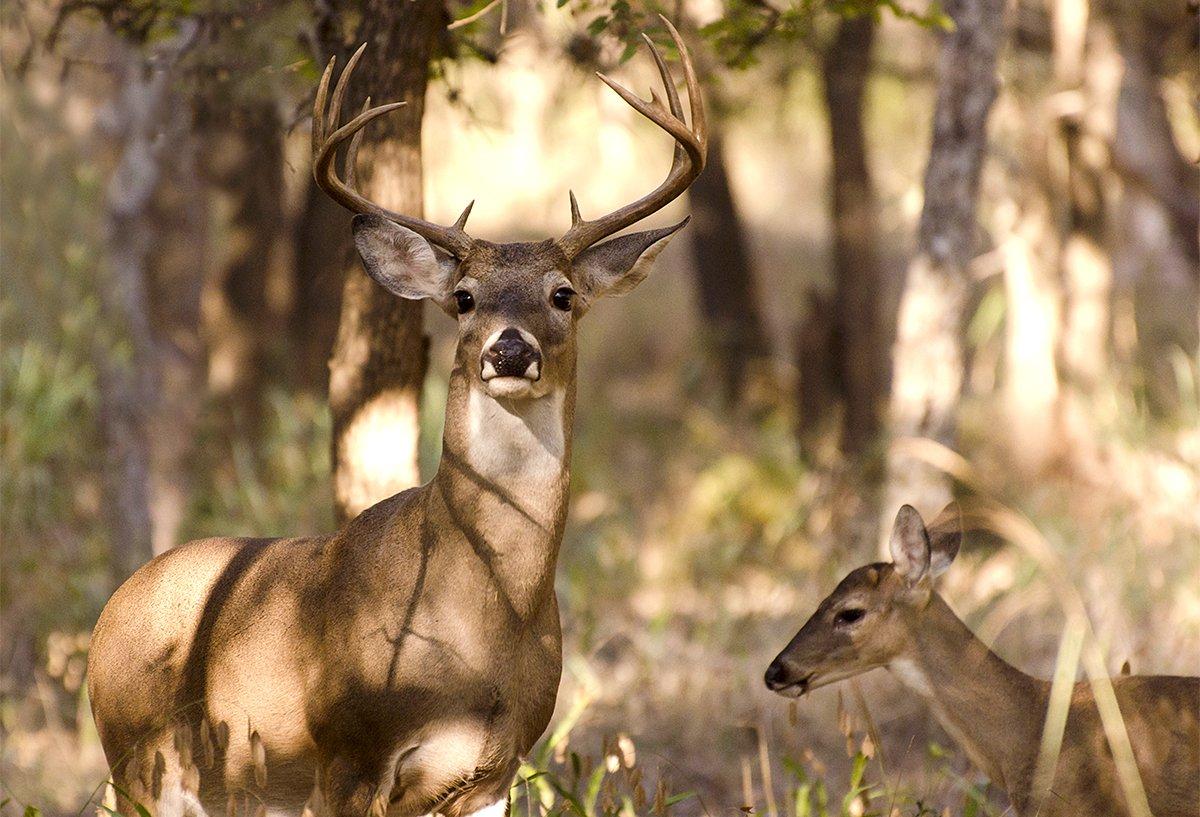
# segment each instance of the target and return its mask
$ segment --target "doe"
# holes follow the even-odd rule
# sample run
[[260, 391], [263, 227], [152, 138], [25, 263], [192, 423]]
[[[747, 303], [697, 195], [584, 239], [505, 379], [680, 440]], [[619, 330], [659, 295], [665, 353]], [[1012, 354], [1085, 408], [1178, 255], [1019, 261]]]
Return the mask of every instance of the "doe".
[[[981, 643], [933, 589], [932, 581], [949, 567], [960, 548], [961, 524], [956, 505], [949, 506], [928, 529], [917, 511], [907, 504], [899, 510], [889, 542], [893, 563], [875, 563], [853, 570], [830, 594], [765, 672], [766, 686], [790, 698], [881, 666], [890, 669], [906, 686], [926, 700], [939, 722], [990, 779], [1005, 790], [1015, 811], [1022, 817], [1117, 817], [1128, 813], [1091, 685], [1080, 681], [1073, 690], [1060, 754], [1049, 793], [1040, 804], [1034, 802], [1034, 779], [1051, 684], [1018, 671]], [[1154, 817], [1200, 816], [1200, 678], [1175, 676], [1122, 676], [1111, 680]]]

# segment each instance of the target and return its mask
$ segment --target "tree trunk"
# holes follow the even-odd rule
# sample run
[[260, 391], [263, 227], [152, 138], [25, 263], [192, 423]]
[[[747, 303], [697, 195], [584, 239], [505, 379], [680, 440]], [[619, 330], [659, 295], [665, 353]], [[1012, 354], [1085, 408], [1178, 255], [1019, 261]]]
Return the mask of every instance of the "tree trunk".
[[[348, 520], [375, 503], [417, 483], [420, 394], [427, 364], [427, 341], [422, 328], [422, 304], [396, 298], [378, 286], [359, 269], [353, 269], [345, 278], [339, 327], [330, 364], [329, 396], [333, 420], [333, 455], [336, 511], [340, 521]], [[373, 0], [364, 7], [356, 41], [369, 43], [350, 90], [347, 111], [357, 107], [368, 94], [376, 100], [405, 100], [409, 104], [370, 126], [360, 152], [361, 189], [367, 197], [390, 209], [422, 216], [421, 126], [430, 58], [445, 17], [443, 4], [434, 0], [413, 0], [402, 4]]]
[[1117, 10], [1114, 26], [1125, 68], [1118, 99], [1116, 132], [1113, 148], [1113, 163], [1124, 184], [1117, 216], [1120, 241], [1114, 262], [1116, 282], [1132, 300], [1137, 331], [1136, 354], [1143, 374], [1149, 406], [1158, 414], [1170, 414], [1179, 404], [1180, 384], [1176, 382], [1174, 360], [1180, 348], [1191, 358], [1200, 346], [1197, 316], [1200, 311], [1200, 246], [1196, 241], [1200, 222], [1199, 171], [1181, 155], [1175, 143], [1159, 84], [1164, 71], [1165, 44], [1177, 25], [1191, 24], [1181, 6], [1176, 19], [1155, 16], [1151, 7]]
[[822, 70], [829, 121], [832, 162], [831, 185], [831, 217], [834, 235], [833, 254], [834, 279], [833, 324], [830, 344], [842, 411], [841, 450], [855, 458], [867, 451], [880, 433], [883, 404], [889, 389], [891, 328], [887, 319], [891, 291], [875, 245], [879, 232], [877, 205], [869, 168], [862, 113], [876, 23], [870, 14], [841, 22], [836, 38], [825, 55]]
[[1059, 181], [1066, 204], [1060, 265], [1064, 296], [1060, 358], [1066, 380], [1077, 390], [1090, 392], [1108, 371], [1112, 270], [1106, 246], [1109, 216], [1105, 192], [1109, 170], [1103, 146], [1111, 141], [1115, 97], [1112, 87], [1099, 78], [1110, 74], [1106, 67], [1117, 56], [1090, 32], [1090, 0], [1057, 0], [1054, 9], [1054, 59], [1057, 91], [1078, 94], [1079, 104], [1073, 109], [1061, 112], [1056, 124], [1066, 160], [1066, 176]]
[[209, 199], [200, 168], [201, 141], [193, 128], [191, 99], [177, 98], [172, 120], [165, 129], [171, 138], [172, 151], [154, 200], [152, 215], [155, 244], [148, 261], [150, 314], [156, 345], [157, 393], [151, 404], [148, 428], [151, 446], [151, 506], [154, 554], [160, 554], [180, 543], [179, 534], [191, 495], [194, 442], [204, 404], [206, 351], [201, 328], [201, 297], [204, 288], [209, 228]]
[[770, 357], [770, 347], [757, 301], [754, 275], [744, 229], [734, 201], [725, 160], [719, 123], [714, 122], [705, 169], [692, 185], [689, 195], [692, 215], [692, 237], [700, 307], [727, 403], [736, 404], [742, 399], [747, 378]]
[[[296, 221], [291, 239], [294, 249], [292, 268], [292, 285], [293, 299], [288, 320], [291, 380], [297, 387], [316, 394], [327, 394], [329, 382], [329, 360], [337, 332], [345, 277], [353, 259], [349, 214], [327, 196], [310, 179], [307, 185], [303, 209]], [[351, 273], [357, 275], [362, 272], [355, 266]]]
[[269, 360], [279, 345], [280, 332], [268, 299], [272, 259], [282, 225], [283, 169], [282, 125], [271, 101], [260, 101], [229, 105], [226, 101], [234, 95], [228, 88], [212, 88], [201, 103], [197, 127], [204, 137], [204, 167], [206, 180], [227, 199], [230, 216], [223, 243], [223, 256], [211, 283], [205, 311], [205, 334], [209, 349], [209, 385], [231, 414], [233, 428], [254, 435], [260, 426], [264, 388], [269, 380]]
[[[172, 513], [166, 511], [174, 500], [161, 501], [164, 480], [155, 478], [155, 469], [162, 465], [163, 453], [154, 449], [162, 430], [156, 418], [164, 399], [164, 389], [175, 384], [163, 362], [177, 349], [186, 355], [186, 336], [175, 349], [163, 342], [165, 326], [153, 319], [157, 297], [152, 267], [160, 247], [161, 209], [156, 210], [168, 162], [165, 151], [179, 149], [181, 136], [186, 140], [186, 107], [173, 95], [174, 68], [179, 56], [190, 47], [197, 31], [194, 23], [185, 22], [178, 36], [159, 45], [150, 61], [131, 48], [126, 50], [127, 66], [107, 122], [116, 152], [114, 169], [105, 196], [106, 278], [101, 288], [104, 309], [116, 328], [115, 348], [104, 348], [97, 363], [100, 376], [100, 413], [104, 441], [106, 506], [112, 540], [112, 577], [116, 585], [173, 538]], [[169, 429], [170, 436], [180, 435], [180, 429]]]
[[942, 41], [930, 158], [924, 181], [925, 199], [920, 221], [917, 252], [909, 268], [899, 310], [890, 411], [894, 442], [888, 458], [888, 494], [884, 509], [885, 517], [906, 502], [933, 509], [950, 496], [945, 474], [931, 466], [909, 441], [923, 438], [952, 448], [956, 437], [956, 416], [964, 375], [963, 327], [970, 288], [966, 267], [977, 247], [976, 199], [987, 142], [987, 118], [997, 91], [996, 63], [1004, 28], [1004, 0], [955, 0], [944, 5], [956, 26]]

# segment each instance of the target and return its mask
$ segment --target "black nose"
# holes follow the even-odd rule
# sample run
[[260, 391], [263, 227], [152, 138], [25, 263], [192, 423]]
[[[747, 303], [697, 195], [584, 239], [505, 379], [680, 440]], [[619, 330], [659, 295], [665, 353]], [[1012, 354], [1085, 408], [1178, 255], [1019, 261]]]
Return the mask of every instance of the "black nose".
[[490, 363], [497, 376], [525, 376], [532, 364], [540, 363], [541, 357], [539, 352], [523, 338], [519, 330], [512, 326], [503, 330], [483, 356], [483, 363]]
[[772, 690], [777, 690], [787, 685], [787, 671], [782, 662], [775, 660], [768, 668], [765, 673], [764, 678], [765, 685]]

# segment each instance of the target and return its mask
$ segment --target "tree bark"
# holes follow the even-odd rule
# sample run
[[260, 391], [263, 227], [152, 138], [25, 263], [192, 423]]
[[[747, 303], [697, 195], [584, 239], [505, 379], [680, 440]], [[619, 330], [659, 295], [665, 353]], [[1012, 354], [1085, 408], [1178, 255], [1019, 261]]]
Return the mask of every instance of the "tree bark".
[[770, 347], [758, 304], [754, 274], [743, 226], [734, 200], [725, 159], [719, 123], [714, 123], [710, 135], [708, 157], [705, 169], [692, 185], [689, 195], [692, 217], [692, 236], [699, 300], [707, 337], [713, 351], [726, 402], [732, 405], [740, 402], [748, 377], [770, 357]]
[[329, 361], [337, 332], [346, 273], [362, 274], [357, 268], [352, 270], [352, 249], [349, 214], [330, 199], [310, 180], [307, 185], [303, 208], [296, 221], [291, 239], [294, 250], [291, 274], [293, 298], [287, 328], [291, 353], [289, 361], [290, 377], [297, 387], [318, 395], [327, 395], [329, 383]]
[[228, 104], [234, 92], [220, 87], [210, 89], [200, 103], [197, 126], [204, 142], [203, 162], [205, 179], [228, 200], [231, 215], [223, 241], [223, 257], [211, 283], [205, 311], [205, 334], [209, 350], [209, 383], [215, 396], [222, 400], [232, 415], [232, 427], [254, 436], [260, 427], [264, 387], [269, 383], [270, 358], [279, 345], [280, 331], [268, 297], [272, 260], [282, 226], [283, 200], [283, 159], [282, 126], [272, 102], [265, 100]]
[[[359, 269], [352, 270], [345, 278], [338, 331], [330, 364], [329, 395], [333, 421], [333, 455], [336, 511], [340, 521], [346, 521], [373, 504], [418, 482], [419, 406], [427, 359], [427, 341], [422, 328], [422, 304], [396, 298], [379, 287]], [[356, 41], [369, 43], [350, 90], [347, 111], [371, 94], [375, 100], [405, 100], [408, 104], [370, 127], [360, 151], [361, 188], [364, 194], [386, 208], [422, 216], [421, 127], [429, 64], [437, 38], [445, 22], [444, 6], [436, 0], [412, 0], [403, 4], [373, 0], [364, 7]]]
[[[186, 332], [172, 338], [171, 321], [155, 320], [154, 302], [161, 302], [162, 281], [156, 286], [154, 267], [161, 248], [161, 187], [167, 174], [166, 148], [179, 149], [191, 122], [185, 105], [173, 94], [174, 69], [180, 55], [190, 47], [196, 34], [196, 25], [186, 20], [179, 35], [159, 45], [150, 61], [132, 48], [125, 50], [126, 64], [121, 89], [105, 120], [116, 152], [114, 170], [105, 195], [106, 279], [101, 289], [104, 308], [117, 331], [111, 348], [105, 348], [98, 359], [101, 427], [104, 439], [106, 507], [112, 539], [111, 571], [115, 586], [153, 555], [172, 543], [178, 519], [178, 483], [164, 500], [163, 492], [168, 482], [155, 474], [168, 458], [161, 444], [164, 431], [159, 415], [164, 404], [175, 404], [167, 395], [179, 396], [177, 368], [168, 365], [176, 352], [186, 358], [189, 352]], [[171, 428], [169, 436], [189, 438], [188, 429]]]
[[892, 331], [888, 319], [892, 292], [875, 246], [879, 231], [876, 200], [869, 167], [862, 112], [875, 32], [875, 20], [869, 15], [843, 20], [823, 62], [822, 70], [829, 121], [832, 162], [831, 183], [831, 217], [834, 235], [833, 254], [834, 281], [833, 320], [830, 357], [836, 369], [833, 376], [842, 410], [841, 451], [855, 458], [866, 452], [878, 437], [891, 373], [889, 349]]
[[1181, 384], [1176, 381], [1173, 359], [1180, 348], [1191, 358], [1200, 347], [1200, 245], [1196, 242], [1200, 221], [1200, 172], [1181, 155], [1175, 142], [1159, 83], [1165, 72], [1166, 43], [1177, 27], [1195, 24], [1181, 6], [1174, 18], [1169, 11], [1140, 6], [1115, 9], [1113, 23], [1125, 69], [1118, 97], [1113, 163], [1124, 184], [1117, 215], [1120, 242], [1114, 260], [1116, 284], [1132, 302], [1137, 332], [1136, 352], [1151, 409], [1162, 416], [1172, 413], [1179, 404]]
[[944, 5], [956, 28], [945, 35], [941, 47], [931, 150], [924, 181], [925, 199], [920, 219], [917, 253], [910, 265], [900, 305], [893, 362], [894, 370], [890, 407], [893, 442], [888, 459], [888, 492], [884, 507], [884, 518], [904, 502], [934, 509], [949, 497], [948, 481], [908, 441], [921, 438], [951, 447], [955, 444], [957, 410], [964, 377], [963, 327], [970, 288], [966, 267], [977, 247], [976, 201], [981, 170], [986, 151], [988, 115], [997, 92], [996, 61], [1003, 37], [1004, 0], [955, 0]]

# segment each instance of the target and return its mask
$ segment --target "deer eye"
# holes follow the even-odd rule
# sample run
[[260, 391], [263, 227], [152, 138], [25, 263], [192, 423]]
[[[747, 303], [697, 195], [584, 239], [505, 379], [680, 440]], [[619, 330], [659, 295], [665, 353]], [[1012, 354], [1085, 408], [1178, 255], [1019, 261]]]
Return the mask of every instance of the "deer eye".
[[835, 624], [842, 625], [846, 625], [855, 623], [861, 620], [865, 615], [865, 610], [857, 608], [848, 608], [838, 612], [835, 617]]
[[563, 286], [555, 290], [551, 299], [553, 306], [558, 309], [564, 311], [570, 311], [572, 307], [574, 297], [576, 293], [569, 287]]
[[475, 305], [474, 299], [471, 293], [465, 290], [455, 290], [453, 297], [455, 298], [458, 314], [464, 314], [473, 310]]

